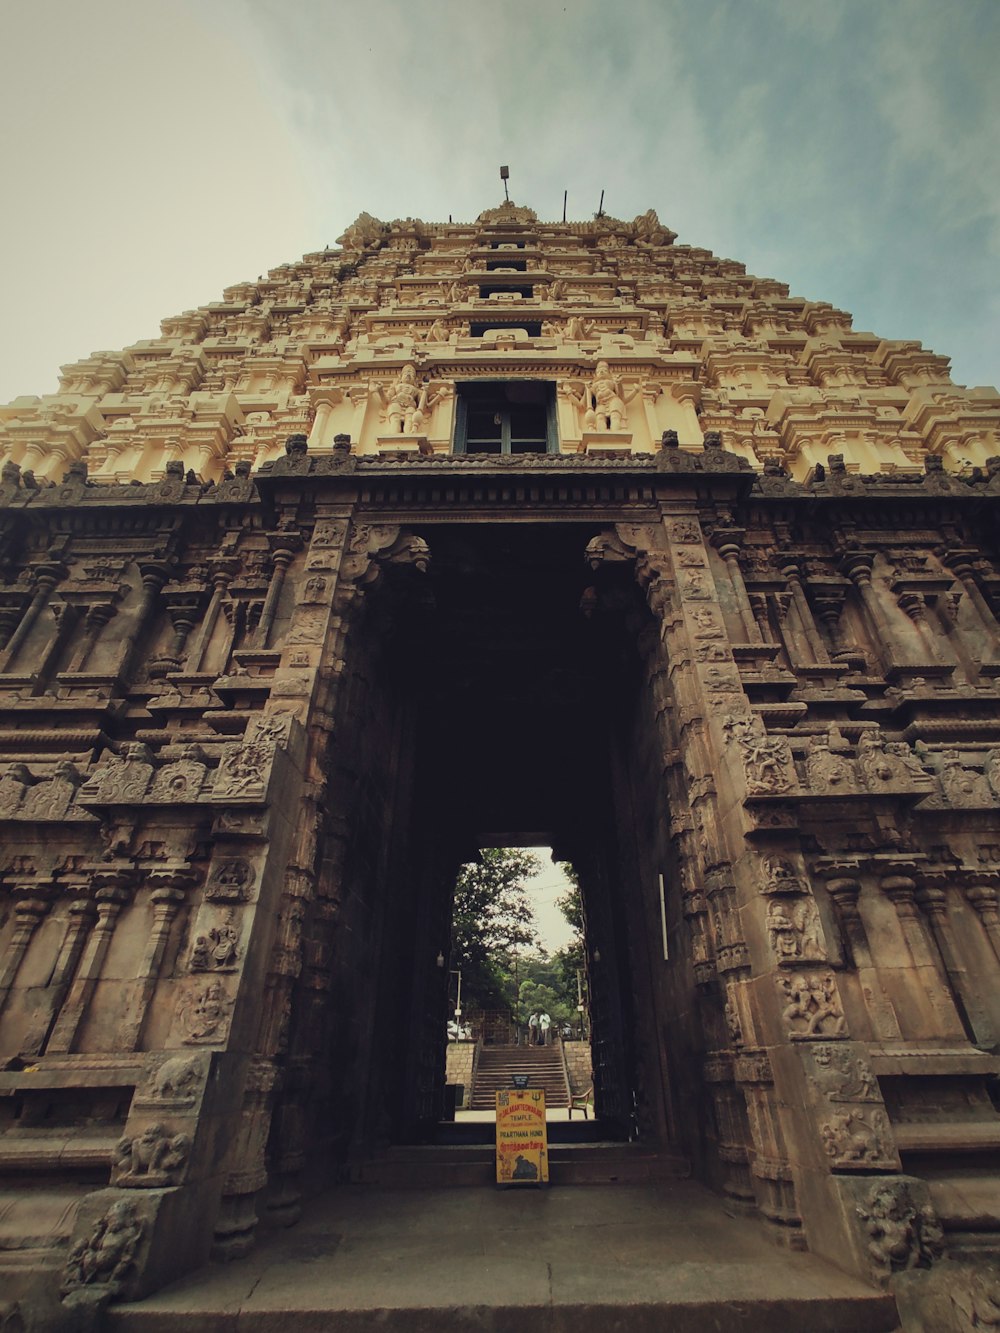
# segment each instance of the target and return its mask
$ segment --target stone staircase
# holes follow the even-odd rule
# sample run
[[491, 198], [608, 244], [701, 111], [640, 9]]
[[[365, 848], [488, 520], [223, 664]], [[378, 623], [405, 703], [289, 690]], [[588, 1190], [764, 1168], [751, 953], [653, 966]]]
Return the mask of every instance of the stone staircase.
[[569, 1092], [561, 1047], [558, 1040], [547, 1046], [484, 1046], [480, 1051], [472, 1088], [470, 1106], [472, 1110], [494, 1111], [496, 1106], [495, 1097], [496, 1091], [514, 1088], [513, 1076], [526, 1074], [529, 1078], [528, 1088], [544, 1090], [546, 1097], [546, 1109], [566, 1108], [569, 1104]]

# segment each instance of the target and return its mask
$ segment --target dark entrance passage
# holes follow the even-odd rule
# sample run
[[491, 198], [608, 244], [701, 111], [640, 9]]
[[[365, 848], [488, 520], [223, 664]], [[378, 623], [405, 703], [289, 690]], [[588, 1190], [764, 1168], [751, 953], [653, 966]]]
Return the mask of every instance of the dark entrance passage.
[[381, 723], [358, 736], [361, 786], [372, 823], [365, 850], [355, 835], [353, 865], [369, 907], [357, 933], [372, 950], [349, 1001], [360, 1021], [354, 1059], [367, 1062], [367, 1085], [353, 1142], [411, 1143], [433, 1139], [444, 1105], [451, 896], [457, 869], [483, 846], [549, 844], [579, 872], [586, 922], [596, 1117], [606, 1138], [665, 1140], [669, 1123], [663, 1057], [650, 984], [651, 955], [659, 950], [660, 931], [641, 886], [640, 848], [664, 822], [652, 749], [635, 738], [652, 735], [639, 642], [651, 618], [626, 569], [618, 587], [604, 590], [598, 615], [584, 551], [595, 530], [583, 525], [479, 524], [418, 528], [432, 551], [431, 571], [422, 584], [387, 592], [366, 630], [367, 643], [377, 628], [382, 650], [368, 662], [364, 683], [370, 697], [382, 694]]

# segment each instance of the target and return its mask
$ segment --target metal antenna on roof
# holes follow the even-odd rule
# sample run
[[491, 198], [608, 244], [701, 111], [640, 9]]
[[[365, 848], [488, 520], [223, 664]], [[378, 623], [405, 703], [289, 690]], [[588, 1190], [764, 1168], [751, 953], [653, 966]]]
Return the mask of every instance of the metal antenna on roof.
[[509, 167], [506, 165], [501, 165], [500, 170], [500, 176], [504, 184], [505, 198], [509, 203], [509, 196], [507, 184], [509, 177]]
[[600, 218], [604, 216], [603, 204], [604, 194], [605, 192], [602, 188], [600, 199], [599, 208], [596, 214], [595, 213], [595, 218]]
[[567, 202], [568, 190], [564, 190], [564, 197], [563, 216], [562, 220], [564, 224], [566, 222]]

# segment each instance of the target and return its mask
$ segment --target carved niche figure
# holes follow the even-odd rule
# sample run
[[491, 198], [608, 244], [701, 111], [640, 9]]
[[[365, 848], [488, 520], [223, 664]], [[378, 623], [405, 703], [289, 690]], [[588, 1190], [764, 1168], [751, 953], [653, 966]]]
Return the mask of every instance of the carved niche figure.
[[723, 637], [723, 630], [714, 613], [707, 607], [694, 607], [689, 610], [690, 619], [696, 627], [695, 637], [701, 639], [715, 639]]
[[264, 795], [265, 781], [278, 743], [288, 738], [288, 718], [271, 715], [251, 718], [243, 741], [226, 747], [218, 769], [213, 791], [214, 796], [258, 798]]
[[146, 1088], [146, 1099], [165, 1102], [189, 1103], [194, 1100], [200, 1075], [197, 1058], [172, 1057], [165, 1060], [153, 1073]]
[[178, 1016], [184, 1035], [184, 1044], [211, 1043], [222, 1042], [227, 1035], [233, 1002], [219, 981], [213, 981], [201, 990], [188, 993], [182, 997], [178, 1007]]
[[249, 899], [252, 889], [254, 874], [251, 863], [241, 857], [223, 861], [215, 867], [205, 893], [206, 899], [210, 901], [221, 901], [244, 902]]
[[210, 929], [207, 934], [198, 936], [193, 947], [189, 968], [191, 972], [206, 971], [229, 971], [235, 968], [239, 954], [239, 932], [230, 918]]
[[995, 797], [1000, 798], [1000, 749], [993, 748], [987, 752], [984, 765], [984, 774]]
[[725, 725], [728, 738], [736, 742], [743, 762], [748, 794], [771, 794], [787, 792], [794, 784], [794, 770], [790, 748], [785, 737], [769, 737], [760, 719], [755, 716], [730, 718]]
[[846, 1035], [846, 1025], [832, 972], [817, 976], [796, 973], [792, 976], [782, 975], [775, 979], [787, 1001], [782, 1016], [793, 1039], [812, 1039]]
[[137, 742], [125, 744], [121, 755], [108, 757], [94, 769], [79, 790], [79, 799], [82, 804], [124, 804], [141, 801], [149, 786], [153, 773], [152, 755], [147, 745]]
[[861, 1110], [844, 1108], [835, 1112], [821, 1127], [821, 1136], [825, 1150], [835, 1167], [864, 1169], [879, 1165], [895, 1166], [898, 1162], [897, 1154], [892, 1146], [888, 1120], [884, 1111], [880, 1109]]
[[62, 1290], [65, 1294], [86, 1286], [105, 1288], [112, 1296], [119, 1292], [132, 1266], [143, 1235], [143, 1226], [134, 1204], [120, 1199], [112, 1205], [96, 1225], [89, 1238], [79, 1241], [72, 1249], [63, 1273]]
[[681, 585], [681, 593], [683, 598], [690, 600], [710, 600], [713, 594], [708, 582], [707, 572], [689, 571], [685, 573]]
[[794, 963], [801, 960], [818, 961], [825, 959], [826, 955], [821, 938], [819, 917], [816, 906], [812, 899], [806, 898], [793, 902], [785, 898], [774, 898], [769, 901], [766, 922], [772, 947], [779, 961], [785, 963]]
[[162, 1124], [151, 1124], [139, 1136], [121, 1138], [116, 1148], [114, 1184], [121, 1187], [144, 1188], [162, 1187], [172, 1183], [176, 1173], [182, 1168], [191, 1147], [190, 1137], [182, 1132], [171, 1136]]
[[702, 540], [700, 525], [697, 519], [689, 520], [675, 520], [668, 527], [668, 533], [671, 540], [678, 544], [700, 544]]
[[812, 1049], [814, 1069], [810, 1078], [817, 1090], [831, 1102], [877, 1102], [881, 1100], [876, 1077], [861, 1057], [842, 1045], [817, 1045]]
[[963, 764], [960, 753], [954, 749], [941, 752], [941, 762], [938, 774], [942, 792], [948, 803], [953, 806], [994, 806], [998, 802], [987, 776]]
[[730, 1041], [734, 1045], [742, 1045], [743, 1036], [738, 1009], [733, 998], [729, 996], [725, 1001], [724, 1010], [724, 1016]]
[[628, 403], [638, 393], [641, 386], [637, 385], [628, 390], [624, 389], [620, 380], [612, 375], [608, 362], [602, 360], [597, 363], [593, 379], [578, 392], [574, 392], [570, 384], [564, 387], [563, 392], [578, 410], [583, 413], [583, 429], [588, 432], [601, 431], [621, 432], [625, 427]]
[[207, 773], [206, 756], [199, 745], [191, 745], [184, 748], [182, 758], [166, 765], [157, 772], [147, 799], [159, 802], [186, 802], [196, 800], [204, 785]]
[[769, 894], [780, 893], [802, 893], [806, 886], [789, 861], [780, 857], [765, 857], [762, 862], [765, 883], [764, 892]]
[[856, 792], [858, 788], [853, 766], [848, 759], [831, 751], [828, 735], [811, 736], [808, 746], [806, 764], [809, 786], [815, 791], [842, 794]]
[[869, 1239], [868, 1254], [877, 1278], [885, 1283], [894, 1272], [929, 1266], [943, 1251], [943, 1233], [940, 1223], [929, 1204], [917, 1206], [905, 1181], [887, 1181], [874, 1184], [865, 1204], [858, 1206], [857, 1212], [864, 1224]]
[[873, 729], [864, 731], [858, 740], [857, 753], [858, 768], [865, 783], [872, 790], [877, 791], [905, 779], [907, 775], [898, 757], [889, 753], [886, 748], [885, 740], [881, 733]]
[[19, 809], [25, 794], [31, 784], [35, 781], [27, 767], [20, 762], [8, 766], [0, 781], [0, 818], [11, 816]]
[[51, 777], [36, 784], [27, 795], [19, 813], [25, 819], [61, 819], [65, 818], [84, 779], [74, 763], [62, 760]]
[[411, 364], [403, 365], [398, 378], [389, 386], [388, 392], [379, 384], [373, 383], [372, 390], [383, 406], [390, 434], [421, 435], [430, 411], [443, 396], [442, 391], [432, 392], [428, 383], [418, 384], [415, 367]]

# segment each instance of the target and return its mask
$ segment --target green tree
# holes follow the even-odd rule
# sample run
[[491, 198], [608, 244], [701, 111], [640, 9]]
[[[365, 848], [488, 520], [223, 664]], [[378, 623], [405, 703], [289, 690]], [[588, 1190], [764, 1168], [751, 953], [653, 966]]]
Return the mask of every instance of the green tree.
[[563, 916], [574, 931], [572, 941], [554, 954], [552, 961], [555, 973], [555, 985], [563, 1006], [567, 1009], [569, 1021], [575, 1025], [579, 1021], [578, 1000], [578, 976], [586, 977], [585, 926], [582, 897], [577, 876], [572, 866], [564, 862], [560, 867], [572, 885], [556, 902]]
[[497, 1008], [511, 1003], [514, 991], [511, 981], [516, 950], [533, 946], [537, 940], [533, 908], [524, 882], [540, 873], [540, 859], [530, 852], [516, 848], [482, 849], [478, 861], [462, 866], [456, 882], [452, 921], [451, 966], [462, 969], [463, 1009]]

